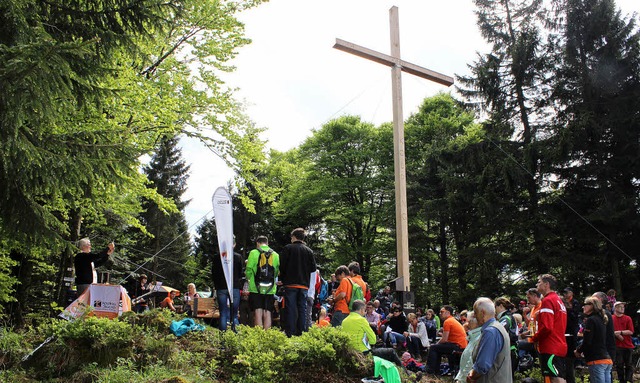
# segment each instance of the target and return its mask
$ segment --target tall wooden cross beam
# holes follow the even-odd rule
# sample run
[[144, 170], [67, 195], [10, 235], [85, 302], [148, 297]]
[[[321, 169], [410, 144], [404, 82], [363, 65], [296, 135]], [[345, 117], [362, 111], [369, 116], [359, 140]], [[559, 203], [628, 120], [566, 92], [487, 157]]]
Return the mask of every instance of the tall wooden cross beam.
[[408, 225], [406, 191], [406, 180], [404, 134], [401, 75], [402, 71], [433, 81], [446, 86], [451, 86], [454, 82], [453, 78], [405, 61], [400, 58], [400, 50], [399, 27], [398, 9], [395, 5], [389, 10], [390, 20], [391, 56], [336, 38], [334, 48], [392, 67], [392, 89], [394, 136], [394, 158], [395, 180], [397, 248], [397, 262], [398, 276], [401, 280], [404, 291], [410, 291], [408, 237]]

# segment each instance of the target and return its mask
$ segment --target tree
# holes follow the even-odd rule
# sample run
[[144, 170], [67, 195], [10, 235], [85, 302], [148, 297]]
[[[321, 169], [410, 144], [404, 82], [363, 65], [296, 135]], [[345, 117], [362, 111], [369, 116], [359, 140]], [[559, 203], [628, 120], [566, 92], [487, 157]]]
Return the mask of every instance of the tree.
[[184, 209], [188, 202], [182, 200], [187, 184], [189, 167], [183, 160], [181, 151], [178, 146], [178, 137], [162, 137], [155, 153], [148, 166], [143, 169], [150, 182], [149, 187], [154, 188], [162, 196], [172, 201], [178, 207], [178, 212], [169, 212], [165, 211], [152, 201], [148, 200], [143, 202], [145, 210], [141, 217], [141, 221], [152, 237], [137, 245], [147, 254], [153, 254], [150, 265], [153, 272], [164, 276], [166, 285], [183, 287], [186, 270], [186, 266], [190, 253], [190, 246]]
[[527, 269], [531, 266], [539, 271], [545, 268], [546, 231], [540, 209], [541, 193], [540, 186], [545, 180], [545, 174], [541, 173], [539, 146], [538, 142], [548, 129], [546, 117], [550, 111], [546, 99], [547, 81], [550, 61], [544, 38], [545, 34], [541, 29], [546, 20], [543, 0], [476, 0], [478, 22], [482, 35], [492, 46], [491, 52], [480, 56], [478, 60], [469, 66], [473, 76], [463, 76], [458, 78], [467, 89], [462, 89], [462, 93], [471, 104], [479, 103], [489, 114], [486, 122], [488, 142], [498, 147], [515, 160], [510, 163], [515, 169], [508, 171], [517, 178], [512, 182], [510, 194], [515, 197], [513, 212], [522, 211], [521, 216], [512, 221], [519, 232], [515, 237], [521, 247], [512, 254]]
[[304, 190], [296, 190], [300, 208], [309, 210], [323, 217], [323, 223], [325, 242], [323, 251], [334, 256], [333, 263], [343, 264], [353, 260], [358, 261], [363, 275], [367, 276], [376, 258], [388, 259], [392, 254], [382, 252], [379, 243], [389, 232], [388, 206], [392, 195], [392, 183], [388, 181], [389, 172], [384, 169], [392, 164], [389, 140], [391, 132], [389, 127], [376, 128], [354, 116], [345, 116], [329, 122], [304, 142], [300, 149], [300, 156], [310, 161]]
[[624, 20], [612, 0], [570, 0], [559, 3], [557, 18], [566, 22], [557, 22], [558, 44], [562, 48], [553, 96], [553, 100], [560, 108], [554, 120], [555, 133], [552, 142], [553, 172], [558, 175], [561, 187], [555, 201], [560, 227], [567, 240], [563, 241], [562, 252], [580, 258], [585, 261], [567, 265], [566, 270], [584, 281], [604, 271], [600, 283], [615, 287], [618, 291], [630, 289], [639, 276], [630, 274], [630, 265], [634, 266], [638, 259], [640, 219], [637, 208], [639, 200], [640, 143], [640, 34], [633, 18]]
[[[479, 213], [472, 200], [479, 188], [478, 176], [468, 164], [467, 158], [481, 139], [482, 133], [478, 125], [473, 123], [474, 114], [466, 110], [448, 94], [440, 94], [424, 100], [417, 113], [410, 116], [406, 124], [407, 173], [408, 185], [407, 196], [410, 221], [411, 270], [414, 282], [412, 289], [421, 300], [452, 302], [465, 291], [474, 294], [464, 284], [474, 279], [470, 274], [472, 263], [464, 254], [476, 243], [471, 233], [478, 229]], [[452, 294], [451, 288], [458, 280], [458, 293]]]
[[[237, 13], [260, 2], [251, 0], [226, 2], [179, 0], [107, 1], [26, 1], [4, 1], [0, 7], [0, 82], [0, 152], [0, 235], [25, 245], [15, 247], [13, 259], [20, 263], [13, 270], [25, 271], [44, 263], [58, 265], [57, 278], [51, 282], [51, 292], [60, 296], [64, 286], [63, 279], [75, 250], [73, 245], [81, 234], [93, 230], [86, 223], [103, 226], [112, 214], [127, 225], [145, 230], [137, 220], [142, 197], [153, 200], [165, 209], [175, 211], [175, 207], [146, 185], [146, 177], [138, 172], [141, 155], [150, 153], [159, 137], [185, 132], [204, 140], [228, 160], [236, 144], [242, 142], [242, 117], [229, 91], [217, 76], [217, 71], [233, 69], [223, 64], [234, 56], [236, 47], [249, 43], [243, 36], [243, 25], [234, 17]], [[19, 282], [26, 294], [38, 294], [28, 280], [13, 273], [7, 287]], [[43, 248], [49, 253], [45, 262], [35, 262]], [[12, 295], [10, 291], [0, 293], [0, 298]]]

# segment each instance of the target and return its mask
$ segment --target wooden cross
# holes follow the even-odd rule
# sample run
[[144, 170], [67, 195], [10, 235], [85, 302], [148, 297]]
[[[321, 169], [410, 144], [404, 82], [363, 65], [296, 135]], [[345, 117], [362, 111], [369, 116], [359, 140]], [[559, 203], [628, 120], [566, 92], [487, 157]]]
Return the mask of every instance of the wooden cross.
[[399, 27], [398, 8], [394, 5], [389, 11], [390, 18], [391, 56], [336, 38], [334, 48], [392, 67], [392, 88], [393, 110], [394, 140], [394, 159], [395, 181], [397, 248], [397, 263], [398, 275], [404, 291], [410, 291], [408, 238], [408, 226], [406, 192], [406, 180], [404, 134], [401, 75], [402, 71], [433, 81], [446, 86], [451, 86], [454, 82], [453, 78], [407, 62], [400, 58], [400, 50]]

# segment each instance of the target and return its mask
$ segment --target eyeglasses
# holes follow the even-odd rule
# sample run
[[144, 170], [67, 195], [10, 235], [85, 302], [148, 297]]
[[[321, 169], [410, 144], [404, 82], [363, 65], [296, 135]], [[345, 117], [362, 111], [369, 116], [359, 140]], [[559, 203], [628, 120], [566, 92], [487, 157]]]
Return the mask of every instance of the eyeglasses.
[[583, 303], [584, 306], [593, 305], [593, 303], [587, 302]]

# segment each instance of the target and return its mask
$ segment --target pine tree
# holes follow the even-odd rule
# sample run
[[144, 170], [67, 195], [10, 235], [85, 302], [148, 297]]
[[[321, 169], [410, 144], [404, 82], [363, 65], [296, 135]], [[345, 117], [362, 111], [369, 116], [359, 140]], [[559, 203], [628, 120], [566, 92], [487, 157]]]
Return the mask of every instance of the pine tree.
[[545, 198], [540, 188], [547, 176], [543, 173], [539, 152], [540, 140], [548, 129], [546, 119], [550, 109], [546, 101], [548, 91], [547, 78], [550, 69], [545, 34], [541, 27], [546, 20], [542, 0], [475, 0], [479, 27], [483, 36], [493, 46], [490, 53], [480, 55], [477, 61], [469, 66], [473, 75], [459, 78], [465, 89], [460, 89], [470, 105], [479, 105], [488, 114], [484, 125], [487, 131], [487, 154], [495, 150], [494, 164], [488, 163], [495, 170], [494, 177], [502, 178], [505, 188], [499, 192], [500, 197], [512, 205], [508, 210], [515, 216], [508, 220], [515, 227], [503, 227], [504, 233], [515, 232], [509, 251], [517, 262], [526, 269], [530, 267], [545, 269], [544, 259], [546, 235], [540, 203]]
[[159, 194], [173, 201], [180, 212], [166, 212], [154, 202], [149, 200], [144, 201], [143, 205], [146, 209], [141, 218], [148, 232], [154, 236], [138, 245], [146, 254], [153, 254], [151, 269], [164, 277], [164, 283], [179, 289], [185, 288], [188, 283], [184, 279], [187, 274], [186, 266], [190, 253], [190, 247], [184, 210], [189, 201], [183, 201], [182, 197], [186, 190], [189, 168], [182, 158], [181, 150], [178, 146], [178, 137], [174, 136], [169, 137], [165, 136], [160, 142], [150, 164], [143, 169], [150, 182], [149, 187], [155, 188]]
[[640, 224], [638, 205], [640, 168], [640, 33], [634, 19], [624, 20], [612, 0], [570, 0], [560, 2], [557, 29], [560, 44], [563, 48], [552, 100], [560, 107], [555, 121], [554, 148], [555, 173], [559, 175], [562, 187], [560, 195], [571, 208], [558, 201], [558, 210], [565, 240], [564, 251], [583, 261], [567, 265], [568, 271], [581, 280], [592, 278], [595, 270], [604, 271], [596, 278], [620, 292], [623, 280], [630, 283], [634, 281], [621, 265], [634, 264], [638, 259]]

